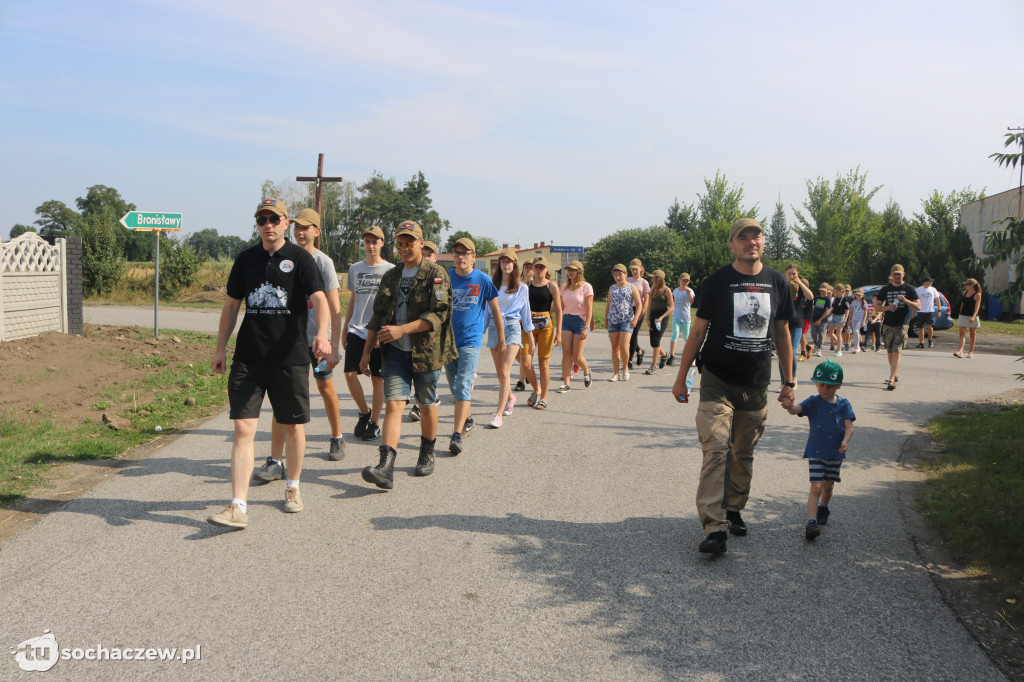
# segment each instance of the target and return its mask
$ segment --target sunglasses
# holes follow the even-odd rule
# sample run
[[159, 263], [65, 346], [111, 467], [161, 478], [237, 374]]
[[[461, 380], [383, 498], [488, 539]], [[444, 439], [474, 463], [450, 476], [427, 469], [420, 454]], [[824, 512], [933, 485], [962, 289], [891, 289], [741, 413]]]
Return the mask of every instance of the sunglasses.
[[265, 225], [269, 222], [273, 225], [277, 225], [281, 222], [282, 218], [280, 215], [274, 214], [276, 215], [270, 216], [261, 215], [256, 218], [256, 224], [261, 227]]
[[466, 257], [470, 256], [472, 252], [466, 251], [454, 251], [453, 254], [456, 257]]

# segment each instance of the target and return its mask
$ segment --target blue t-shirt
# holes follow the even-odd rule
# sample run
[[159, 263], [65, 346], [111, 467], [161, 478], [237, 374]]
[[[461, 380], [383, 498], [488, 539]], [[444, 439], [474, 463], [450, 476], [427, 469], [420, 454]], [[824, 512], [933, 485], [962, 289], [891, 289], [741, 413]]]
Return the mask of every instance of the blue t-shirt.
[[805, 458], [830, 460], [845, 459], [845, 453], [840, 453], [838, 449], [845, 435], [845, 419], [856, 420], [850, 401], [838, 396], [836, 403], [829, 403], [819, 395], [813, 395], [800, 403], [801, 411], [800, 416], [809, 418], [810, 432], [803, 456]]
[[453, 298], [452, 303], [452, 326], [457, 348], [470, 347], [481, 347], [483, 338], [485, 313], [490, 301], [497, 297], [498, 293], [490, 277], [478, 268], [465, 277], [459, 276], [454, 268], [449, 270]]

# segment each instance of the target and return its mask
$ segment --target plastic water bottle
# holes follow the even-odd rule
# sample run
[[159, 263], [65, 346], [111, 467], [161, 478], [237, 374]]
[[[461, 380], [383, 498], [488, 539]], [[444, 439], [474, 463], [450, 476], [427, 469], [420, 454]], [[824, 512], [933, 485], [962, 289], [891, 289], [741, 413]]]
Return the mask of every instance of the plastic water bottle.
[[691, 367], [688, 372], [686, 380], [686, 386], [688, 393], [692, 386], [695, 379], [696, 373], [696, 367]]
[[320, 360], [315, 369], [314, 372], [318, 374], [322, 374], [327, 371], [327, 367], [326, 358]]
[[662, 328], [662, 325], [660, 320], [656, 320], [655, 322], [655, 326], [656, 330], [660, 332]]

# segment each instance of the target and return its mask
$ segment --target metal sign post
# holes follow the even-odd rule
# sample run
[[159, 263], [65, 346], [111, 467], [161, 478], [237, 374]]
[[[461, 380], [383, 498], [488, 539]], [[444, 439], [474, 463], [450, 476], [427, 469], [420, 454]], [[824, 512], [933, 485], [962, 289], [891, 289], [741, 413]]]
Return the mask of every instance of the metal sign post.
[[154, 290], [154, 338], [159, 338], [159, 260], [160, 232], [165, 231], [181, 231], [182, 216], [180, 213], [130, 211], [118, 221], [126, 228], [133, 231], [151, 231], [155, 233]]

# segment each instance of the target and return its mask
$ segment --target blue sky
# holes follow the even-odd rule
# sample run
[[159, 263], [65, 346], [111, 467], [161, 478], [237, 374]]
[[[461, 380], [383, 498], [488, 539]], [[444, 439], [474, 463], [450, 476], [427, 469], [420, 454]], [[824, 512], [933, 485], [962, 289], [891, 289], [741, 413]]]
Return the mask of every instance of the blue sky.
[[261, 183], [315, 174], [317, 152], [326, 153], [325, 173], [360, 182], [376, 169], [403, 182], [420, 169], [431, 184], [435, 208], [457, 228], [512, 243], [588, 244], [618, 229], [662, 223], [671, 201], [694, 202], [705, 178], [721, 170], [767, 218], [780, 194], [790, 219], [806, 197], [806, 180], [862, 168], [881, 189], [873, 204], [880, 210], [890, 197], [911, 214], [933, 189], [984, 188], [991, 194], [1016, 186], [1017, 175], [986, 158], [1001, 147], [1006, 126], [1024, 126], [1024, 93], [1018, 72], [1024, 4], [1016, 0], [876, 2], [407, 2], [167, 0], [77, 2], [2, 0], [0, 4], [0, 145], [6, 158], [0, 177], [8, 194], [0, 209], [0, 235], [16, 223], [33, 223], [35, 207], [51, 198], [73, 205], [91, 184], [111, 185], [144, 210], [180, 211], [186, 232], [207, 228], [248, 237]]

